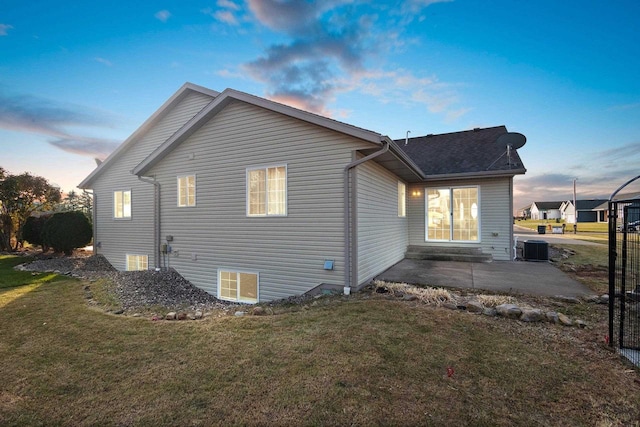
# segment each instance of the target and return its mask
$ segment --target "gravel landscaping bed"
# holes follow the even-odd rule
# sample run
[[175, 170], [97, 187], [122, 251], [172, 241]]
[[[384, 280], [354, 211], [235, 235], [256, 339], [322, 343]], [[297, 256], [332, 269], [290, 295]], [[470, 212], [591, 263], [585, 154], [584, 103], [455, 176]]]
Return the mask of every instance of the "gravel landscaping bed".
[[[205, 291], [194, 286], [174, 270], [162, 271], [149, 270], [145, 271], [117, 271], [102, 255], [80, 256], [68, 257], [46, 256], [40, 255], [32, 262], [18, 267], [22, 270], [37, 272], [53, 272], [94, 281], [101, 278], [107, 279], [107, 292], [114, 295], [125, 313], [157, 306], [171, 310], [200, 311], [210, 311], [229, 308], [238, 305], [220, 300]], [[90, 296], [90, 284], [86, 290]]]

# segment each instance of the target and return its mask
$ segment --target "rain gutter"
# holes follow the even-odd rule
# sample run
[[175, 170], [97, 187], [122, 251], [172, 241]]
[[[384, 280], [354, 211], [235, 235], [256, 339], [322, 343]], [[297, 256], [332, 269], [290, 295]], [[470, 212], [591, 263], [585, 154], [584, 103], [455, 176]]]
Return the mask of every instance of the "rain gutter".
[[161, 234], [160, 219], [161, 218], [160, 211], [160, 183], [153, 178], [147, 178], [142, 176], [138, 176], [139, 180], [146, 183], [153, 184], [155, 188], [154, 195], [154, 201], [155, 203], [154, 210], [154, 259], [155, 267], [157, 268], [161, 267], [160, 262], [160, 243], [161, 239], [160, 232]]
[[344, 171], [344, 187], [343, 191], [344, 195], [344, 231], [345, 239], [344, 243], [345, 265], [345, 278], [344, 294], [349, 295], [351, 291], [351, 287], [353, 279], [352, 277], [355, 273], [351, 267], [352, 253], [352, 243], [351, 205], [350, 188], [349, 184], [350, 180], [350, 170], [389, 151], [390, 145], [388, 141], [382, 141], [383, 147], [382, 149], [352, 162], [345, 166]]

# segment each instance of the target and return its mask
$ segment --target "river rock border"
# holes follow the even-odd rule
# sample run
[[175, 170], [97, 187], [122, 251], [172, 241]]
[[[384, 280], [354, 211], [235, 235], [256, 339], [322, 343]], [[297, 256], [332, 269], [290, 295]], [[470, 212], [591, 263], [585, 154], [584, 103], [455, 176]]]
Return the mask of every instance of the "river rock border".
[[[406, 301], [419, 301], [429, 305], [433, 305], [452, 310], [466, 311], [474, 314], [505, 318], [529, 323], [544, 322], [570, 327], [586, 328], [588, 323], [580, 319], [572, 319], [560, 312], [535, 308], [510, 302], [499, 303], [494, 306], [488, 306], [479, 300], [477, 296], [465, 297], [443, 288], [424, 288], [401, 283], [374, 282], [374, 291], [379, 294], [388, 294], [397, 298], [401, 298]], [[551, 298], [557, 301], [569, 304], [579, 304], [584, 302], [598, 304], [608, 304], [608, 295], [599, 296], [595, 295], [587, 297], [583, 300], [575, 297], [557, 295]], [[515, 300], [515, 298], [506, 296], [495, 296], [496, 300], [504, 299]]]

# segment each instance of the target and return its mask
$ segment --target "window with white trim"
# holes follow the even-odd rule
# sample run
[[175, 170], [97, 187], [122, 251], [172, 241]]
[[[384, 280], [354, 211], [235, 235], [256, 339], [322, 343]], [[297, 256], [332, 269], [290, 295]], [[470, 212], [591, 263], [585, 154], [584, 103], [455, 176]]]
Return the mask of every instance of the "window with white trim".
[[125, 191], [114, 191], [114, 218], [118, 218], [120, 219], [127, 218], [131, 218], [131, 193], [130, 189]]
[[225, 300], [249, 303], [257, 303], [258, 299], [259, 279], [258, 274], [254, 273], [243, 272], [223, 269], [218, 269], [218, 298]]
[[480, 218], [479, 214], [480, 196], [479, 188], [475, 186], [467, 187], [426, 188], [426, 212], [426, 240], [478, 242], [480, 237]]
[[126, 270], [131, 271], [148, 270], [148, 255], [140, 255], [126, 254]]
[[195, 206], [196, 202], [196, 179], [195, 175], [190, 175], [188, 176], [179, 176], [177, 179], [178, 194], [177, 198], [178, 207], [182, 207]]
[[406, 215], [406, 184], [400, 181], [398, 181], [398, 216], [401, 217], [405, 217]]
[[287, 216], [287, 170], [286, 166], [274, 166], [259, 168], [247, 169], [247, 216]]

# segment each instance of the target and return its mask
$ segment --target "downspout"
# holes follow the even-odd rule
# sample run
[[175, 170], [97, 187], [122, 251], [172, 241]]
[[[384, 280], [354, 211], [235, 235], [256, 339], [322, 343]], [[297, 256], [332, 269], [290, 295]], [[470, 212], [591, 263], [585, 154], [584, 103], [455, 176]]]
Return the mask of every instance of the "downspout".
[[344, 227], [345, 241], [344, 245], [345, 261], [345, 279], [344, 294], [349, 295], [351, 291], [351, 257], [351, 234], [352, 230], [351, 223], [350, 196], [350, 189], [349, 185], [350, 177], [350, 170], [361, 164], [373, 159], [387, 152], [390, 146], [388, 141], [383, 141], [383, 148], [363, 158], [354, 161], [345, 166], [344, 171], [344, 187], [343, 192], [344, 196]]
[[155, 204], [154, 211], [154, 251], [155, 251], [154, 255], [155, 267], [158, 268], [160, 267], [160, 243], [161, 239], [160, 232], [161, 234], [160, 219], [161, 218], [160, 211], [161, 204], [160, 201], [160, 183], [152, 178], [146, 178], [138, 175], [138, 179], [143, 182], [149, 183], [154, 185], [154, 198]]
[[94, 192], [83, 189], [83, 194], [90, 194], [92, 199], [92, 222], [93, 244], [93, 255], [97, 255], [97, 248], [96, 244], [97, 244], [96, 238], [97, 234], [97, 209], [96, 196]]

